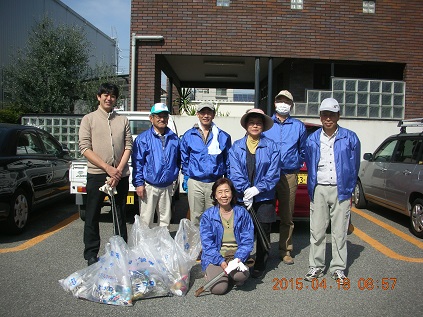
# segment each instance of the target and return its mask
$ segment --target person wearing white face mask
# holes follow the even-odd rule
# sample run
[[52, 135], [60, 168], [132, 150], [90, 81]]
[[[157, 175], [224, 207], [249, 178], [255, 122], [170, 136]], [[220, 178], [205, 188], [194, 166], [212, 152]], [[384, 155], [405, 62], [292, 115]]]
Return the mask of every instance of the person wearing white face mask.
[[274, 124], [270, 130], [264, 132], [264, 135], [276, 142], [280, 151], [280, 179], [276, 187], [276, 194], [278, 202], [280, 219], [279, 238], [279, 251], [282, 261], [286, 264], [294, 264], [291, 252], [293, 248], [292, 236], [294, 227], [293, 218], [296, 191], [298, 186], [298, 180], [297, 175], [305, 160], [305, 144], [307, 136], [305, 125], [301, 121], [290, 116], [290, 111], [294, 103], [292, 94], [286, 90], [282, 90], [275, 96], [275, 113], [272, 117]]

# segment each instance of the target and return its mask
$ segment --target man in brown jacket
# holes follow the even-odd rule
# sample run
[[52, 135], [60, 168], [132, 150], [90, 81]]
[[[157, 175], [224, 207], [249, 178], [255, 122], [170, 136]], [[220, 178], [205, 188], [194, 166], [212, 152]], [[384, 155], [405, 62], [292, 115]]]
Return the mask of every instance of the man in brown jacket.
[[132, 146], [132, 137], [128, 119], [112, 111], [119, 95], [118, 86], [111, 84], [105, 83], [100, 86], [97, 96], [99, 103], [98, 109], [84, 116], [79, 129], [79, 151], [88, 159], [87, 184], [86, 188], [87, 194], [86, 211], [84, 229], [84, 257], [90, 265], [98, 261], [98, 254], [100, 246], [99, 220], [102, 203], [106, 194], [98, 189], [106, 183], [118, 190], [115, 197], [117, 216], [115, 223], [115, 232], [119, 233], [127, 242], [127, 235], [125, 207], [129, 184], [129, 171], [128, 160], [131, 154]]

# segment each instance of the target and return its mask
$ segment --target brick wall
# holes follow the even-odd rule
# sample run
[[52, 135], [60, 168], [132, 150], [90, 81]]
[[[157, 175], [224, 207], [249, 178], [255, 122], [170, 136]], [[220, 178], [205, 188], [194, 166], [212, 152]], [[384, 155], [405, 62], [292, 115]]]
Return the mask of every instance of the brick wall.
[[136, 106], [139, 111], [158, 99], [157, 88], [153, 84], [157, 73], [154, 63], [156, 54], [251, 56], [264, 57], [282, 57], [300, 59], [313, 59], [405, 63], [406, 67], [404, 74], [406, 85], [406, 117], [422, 116], [421, 102], [423, 95], [423, 62], [421, 56], [423, 49], [423, 20], [421, 16], [423, 8], [423, 1], [419, 0], [396, 1], [390, 0], [376, 1], [376, 14], [366, 14], [362, 13], [362, 1], [338, 0], [304, 0], [304, 10], [290, 10], [290, 0], [232, 1], [230, 7], [216, 7], [216, 0], [132, 0], [131, 25], [131, 32], [140, 35], [164, 35], [164, 43], [145, 46], [137, 44], [137, 63]]

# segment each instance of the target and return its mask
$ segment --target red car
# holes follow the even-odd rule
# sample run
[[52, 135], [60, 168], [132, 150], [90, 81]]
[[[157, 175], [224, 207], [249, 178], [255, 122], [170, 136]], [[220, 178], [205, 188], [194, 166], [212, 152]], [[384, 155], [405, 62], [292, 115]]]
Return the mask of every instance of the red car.
[[[305, 162], [298, 174], [298, 187], [297, 189], [293, 216], [295, 220], [309, 220], [310, 201], [307, 189], [307, 168]], [[304, 123], [306, 127], [307, 131], [307, 136], [314, 132], [322, 126], [318, 124]], [[276, 211], [278, 217], [279, 215], [278, 202], [276, 199]]]

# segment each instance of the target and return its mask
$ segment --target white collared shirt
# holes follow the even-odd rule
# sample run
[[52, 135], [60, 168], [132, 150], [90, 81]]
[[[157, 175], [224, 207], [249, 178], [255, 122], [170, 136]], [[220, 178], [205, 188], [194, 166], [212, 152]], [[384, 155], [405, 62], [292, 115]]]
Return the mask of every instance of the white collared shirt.
[[321, 146], [320, 147], [320, 160], [318, 164], [317, 175], [317, 183], [324, 185], [337, 185], [337, 178], [335, 165], [334, 148], [334, 144], [336, 136], [338, 132], [338, 127], [330, 138], [326, 133], [322, 130], [320, 137]]

